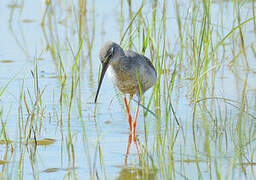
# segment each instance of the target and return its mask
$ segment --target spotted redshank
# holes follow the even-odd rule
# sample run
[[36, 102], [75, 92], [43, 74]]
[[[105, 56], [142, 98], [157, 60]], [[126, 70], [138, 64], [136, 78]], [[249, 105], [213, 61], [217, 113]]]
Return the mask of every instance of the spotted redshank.
[[[133, 136], [135, 136], [135, 130], [141, 97], [144, 92], [153, 86], [157, 78], [156, 70], [149, 59], [143, 55], [141, 55], [133, 51], [128, 50], [128, 51], [122, 49], [117, 43], [109, 41], [104, 44], [101, 48], [99, 53], [99, 57], [102, 64], [102, 69], [100, 79], [97, 90], [95, 98], [95, 102], [96, 104], [99, 92], [105, 73], [109, 66], [109, 74], [115, 86], [117, 86], [120, 91], [124, 94], [124, 101], [129, 124], [129, 132], [132, 132]], [[138, 102], [135, 115], [133, 122], [131, 117], [128, 102], [127, 104], [126, 94], [130, 94], [132, 97], [135, 93], [138, 97]]]

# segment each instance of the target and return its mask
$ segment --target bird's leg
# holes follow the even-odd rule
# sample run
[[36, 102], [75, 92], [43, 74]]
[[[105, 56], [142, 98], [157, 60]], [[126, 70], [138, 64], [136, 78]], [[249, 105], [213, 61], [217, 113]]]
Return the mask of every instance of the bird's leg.
[[132, 129], [132, 119], [130, 113], [129, 106], [127, 102], [126, 96], [124, 96], [125, 107], [127, 116], [128, 117], [129, 129], [129, 133], [131, 133]]
[[132, 136], [130, 132], [128, 139], [127, 149], [126, 150], [124, 163], [125, 163], [126, 166], [127, 164], [127, 159], [129, 152], [131, 141]]
[[137, 118], [139, 109], [140, 99], [141, 98], [139, 98], [136, 110], [134, 121], [132, 123], [132, 131], [133, 137], [135, 140], [135, 131]]
[[136, 152], [139, 159], [140, 160], [141, 160], [140, 157], [139, 151], [136, 138], [133, 134], [133, 144], [134, 142]]

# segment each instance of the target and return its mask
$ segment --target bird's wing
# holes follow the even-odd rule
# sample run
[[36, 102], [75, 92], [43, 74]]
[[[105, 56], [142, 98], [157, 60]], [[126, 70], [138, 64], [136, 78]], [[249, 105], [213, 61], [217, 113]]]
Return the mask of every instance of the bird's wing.
[[156, 75], [156, 71], [152, 63], [149, 58], [145, 57], [147, 56], [142, 55], [130, 50], [126, 50], [125, 52], [124, 50], [126, 57], [128, 57], [132, 62], [132, 60], [137, 59], [139, 61], [145, 61], [155, 72]]

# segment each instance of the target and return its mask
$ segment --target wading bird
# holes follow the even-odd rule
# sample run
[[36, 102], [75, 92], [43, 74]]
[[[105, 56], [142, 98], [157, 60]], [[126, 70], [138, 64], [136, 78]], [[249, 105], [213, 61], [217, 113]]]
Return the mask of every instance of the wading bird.
[[[140, 99], [144, 92], [153, 86], [157, 78], [157, 74], [155, 69], [151, 62], [148, 58], [133, 51], [128, 50], [128, 51], [122, 49], [117, 43], [109, 41], [104, 44], [101, 48], [99, 53], [99, 57], [102, 64], [102, 69], [98, 86], [95, 98], [95, 102], [96, 104], [99, 92], [105, 73], [109, 66], [109, 74], [115, 86], [117, 86], [120, 91], [124, 94], [124, 100], [129, 126], [129, 131], [135, 139], [135, 130], [138, 113], [139, 109]], [[128, 102], [127, 104], [126, 94], [133, 96], [135, 93], [138, 97], [138, 102], [135, 115], [133, 122], [131, 117]]]

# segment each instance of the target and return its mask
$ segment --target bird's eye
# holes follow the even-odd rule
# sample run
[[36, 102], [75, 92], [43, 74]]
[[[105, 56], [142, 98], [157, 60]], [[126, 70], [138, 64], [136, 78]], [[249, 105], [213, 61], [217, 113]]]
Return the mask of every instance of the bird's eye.
[[111, 58], [113, 56], [114, 52], [114, 47], [110, 47], [112, 48], [108, 51], [108, 58]]
[[114, 48], [113, 46], [110, 50], [111, 54], [114, 54]]

